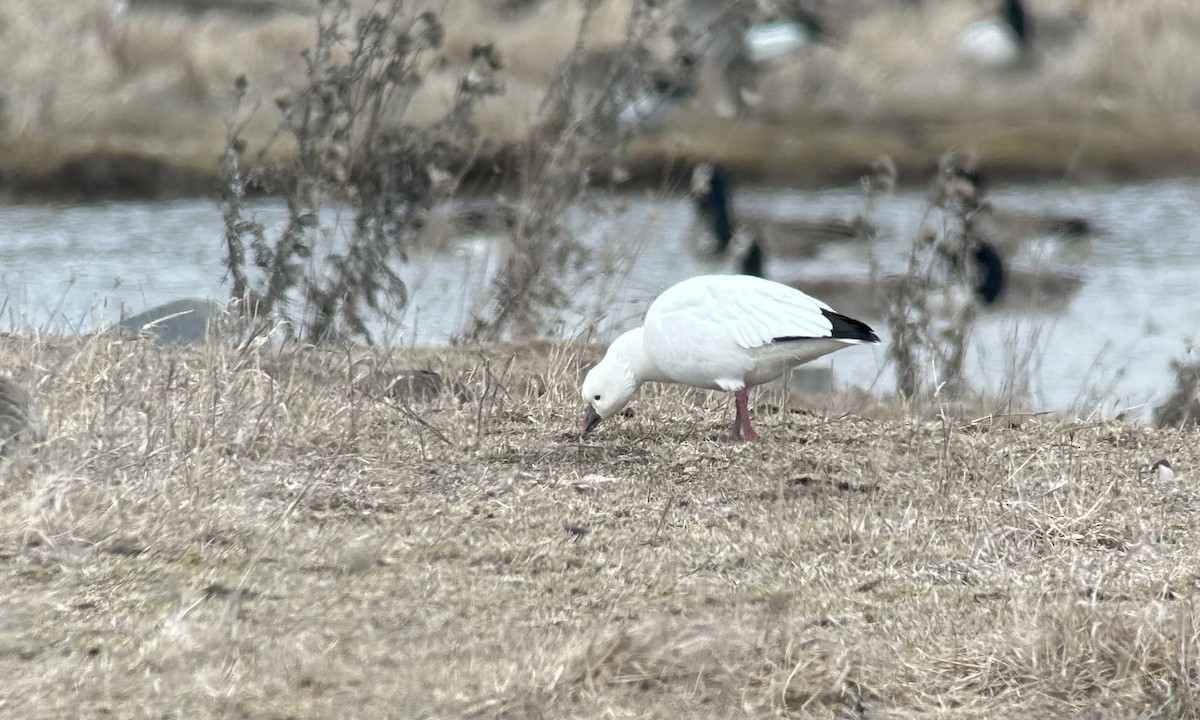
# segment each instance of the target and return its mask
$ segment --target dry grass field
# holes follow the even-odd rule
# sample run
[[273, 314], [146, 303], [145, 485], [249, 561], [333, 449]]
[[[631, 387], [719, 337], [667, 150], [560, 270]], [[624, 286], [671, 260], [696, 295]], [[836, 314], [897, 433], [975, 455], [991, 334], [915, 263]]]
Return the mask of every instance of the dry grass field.
[[[76, 339], [7, 336], [0, 345], [4, 366], [41, 401], [49, 433], [45, 445], [6, 460], [0, 486], [0, 717], [212, 718], [443, 717], [1179, 718], [1200, 716], [1200, 650], [1195, 603], [1200, 591], [1199, 437], [1111, 420], [1081, 420], [870, 401], [855, 393], [807, 402], [766, 390], [756, 404], [761, 443], [734, 447], [723, 440], [731, 410], [723, 398], [675, 388], [650, 388], [632, 409], [583, 440], [576, 436], [578, 371], [598, 354], [593, 347], [554, 344], [395, 351], [388, 357], [347, 350], [288, 352], [220, 346], [175, 350], [103, 335]], [[447, 382], [440, 394], [387, 391], [387, 380], [406, 367], [438, 371]], [[1145, 466], [1166, 456], [1177, 478], [1156, 483]]]
[[[840, 23], [837, 42], [769, 73], [762, 83], [764, 101], [748, 119], [719, 118], [711, 97], [716, 78], [707, 77], [707, 91], [661, 135], [637, 144], [633, 151], [642, 158], [703, 157], [723, 159], [748, 174], [798, 182], [853, 178], [880, 153], [890, 153], [903, 168], [930, 169], [941, 152], [950, 146], [973, 146], [995, 172], [1088, 180], [1191, 172], [1200, 156], [1200, 99], [1194, 59], [1200, 50], [1200, 4], [1187, 0], [1092, 0], [1086, 31], [1075, 42], [1049, 54], [1037, 71], [994, 75], [973, 71], [955, 58], [956, 34], [995, 4], [990, 0], [927, 0], [915, 11], [908, 3], [858, 0], [853, 22]], [[0, 0], [0, 173], [12, 187], [29, 178], [80, 184], [143, 174], [150, 189], [170, 184], [155, 168], [159, 162], [184, 175], [211, 181], [223, 143], [235, 76], [245, 75], [260, 109], [246, 136], [261, 145], [278, 126], [274, 102], [293, 93], [304, 75], [300, 51], [316, 37], [311, 1], [280, 2], [281, 11], [261, 16], [232, 12], [184, 13], [174, 2], [139, 2], [117, 13], [115, 0]], [[426, 4], [440, 12], [449, 33], [441, 59], [430, 57], [425, 84], [407, 117], [422, 124], [444, 113], [474, 42], [495, 42], [505, 60], [507, 93], [482, 103], [478, 119], [494, 150], [526, 137], [548, 84], [571, 51], [583, 3], [557, 0], [523, 20], [501, 21], [486, 9], [492, 0], [440, 0]], [[619, 39], [630, 0], [607, 0], [590, 26], [586, 44], [597, 45]], [[1060, 14], [1072, 0], [1031, 1], [1034, 10]]]

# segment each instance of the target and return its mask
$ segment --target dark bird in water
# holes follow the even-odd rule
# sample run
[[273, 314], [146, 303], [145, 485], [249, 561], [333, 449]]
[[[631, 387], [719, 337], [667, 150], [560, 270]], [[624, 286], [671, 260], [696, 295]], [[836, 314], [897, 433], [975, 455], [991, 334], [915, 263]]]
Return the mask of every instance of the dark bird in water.
[[875, 232], [875, 228], [861, 216], [846, 220], [835, 218], [807, 219], [784, 219], [761, 215], [747, 217], [748, 213], [743, 213], [740, 222], [736, 221], [732, 204], [733, 182], [730, 173], [720, 165], [713, 163], [699, 163], [692, 171], [691, 192], [698, 217], [708, 226], [713, 238], [712, 253], [718, 255], [725, 254], [729, 249], [740, 226], [766, 246], [766, 250], [773, 256], [786, 257], [809, 257], [817, 253], [822, 246], [832, 242], [868, 238]]
[[[868, 317], [881, 317], [886, 311], [887, 299], [896, 295], [909, 279], [896, 275], [890, 275], [875, 280], [860, 276], [827, 276], [788, 280], [783, 283], [825, 298], [850, 313]], [[966, 278], [977, 301], [984, 306], [996, 305], [1004, 298], [1008, 289], [1009, 272], [1003, 259], [997, 251], [987, 243], [974, 243], [967, 256], [972, 264], [966, 268], [960, 268], [952, 256], [948, 258], [959, 272], [970, 273]], [[739, 259], [738, 271], [742, 274], [765, 277], [766, 254], [760, 243], [752, 239]]]
[[[967, 263], [962, 263], [950, 252], [944, 253], [953, 270], [960, 275], [971, 289], [972, 295], [981, 307], [1007, 311], [1036, 313], [1062, 310], [1083, 285], [1083, 278], [1075, 273], [1045, 269], [1016, 267], [1008, 261], [989, 242], [968, 239]], [[854, 315], [877, 318], [886, 313], [888, 298], [896, 296], [908, 279], [897, 275], [890, 275], [874, 280], [860, 276], [831, 276], [825, 275], [788, 280], [784, 283], [825, 298]], [[765, 253], [760, 243], [751, 240], [739, 260], [738, 270], [743, 274], [765, 277]]]
[[1030, 211], [1001, 207], [988, 198], [986, 178], [979, 169], [976, 159], [968, 152], [950, 151], [943, 155], [939, 163], [940, 183], [943, 193], [952, 193], [963, 208], [968, 234], [991, 245], [1006, 259], [1016, 255], [1024, 244], [1031, 240], [1041, 238], [1055, 238], [1069, 242], [1075, 242], [1089, 238], [1099, 232], [1094, 223], [1084, 216], [1063, 213]]
[[972, 264], [971, 268], [962, 267], [963, 263], [953, 260], [956, 264], [956, 270], [961, 273], [970, 272], [969, 278], [976, 297], [985, 305], [993, 305], [999, 300], [1007, 288], [1009, 273], [999, 252], [990, 243], [981, 240], [969, 243], [967, 255]]

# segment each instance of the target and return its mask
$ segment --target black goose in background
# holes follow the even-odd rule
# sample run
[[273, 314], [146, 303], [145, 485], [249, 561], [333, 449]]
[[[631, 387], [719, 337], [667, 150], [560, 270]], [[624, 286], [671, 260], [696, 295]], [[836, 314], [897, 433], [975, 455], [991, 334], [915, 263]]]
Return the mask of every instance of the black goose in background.
[[[971, 264], [969, 281], [974, 299], [982, 308], [1025, 313], [1057, 312], [1063, 310], [1082, 285], [1083, 279], [1076, 274], [1048, 269], [1014, 268], [989, 242], [969, 239], [971, 245], [968, 257]], [[879, 319], [886, 315], [889, 298], [899, 293], [907, 278], [894, 275], [882, 277], [877, 282], [862, 276], [831, 276], [825, 275], [780, 281], [828, 301], [856, 316]], [[743, 274], [765, 277], [766, 252], [758, 241], [752, 237], [738, 260], [738, 270]], [[958, 273], [969, 269], [958, 268]]]
[[991, 245], [1006, 259], [1016, 255], [1025, 244], [1034, 239], [1051, 238], [1069, 243], [1077, 243], [1093, 237], [1100, 231], [1091, 220], [1080, 215], [1047, 211], [1030, 211], [1001, 207], [987, 197], [988, 190], [985, 178], [978, 168], [976, 159], [968, 152], [950, 151], [944, 155], [939, 163], [944, 181], [955, 185], [955, 192], [966, 208], [967, 233]]
[[992, 201], [983, 199], [968, 214], [966, 219], [970, 232], [992, 244], [1006, 257], [1015, 256], [1026, 243], [1037, 238], [1050, 238], [1069, 243], [1075, 243], [1088, 239], [1097, 233], [1093, 223], [1084, 217], [1050, 212], [1036, 212], [999, 208]]
[[[888, 297], [895, 297], [907, 279], [890, 274], [875, 281], [863, 276], [831, 276], [825, 275], [779, 281], [842, 307], [859, 316], [881, 318], [887, 313]], [[983, 307], [998, 304], [1007, 293], [1009, 277], [1004, 260], [996, 250], [986, 243], [974, 244], [970, 254], [973, 265], [972, 288], [974, 296]], [[765, 278], [765, 253], [758, 240], [752, 237], [738, 260], [739, 273]]]
[[692, 169], [691, 192], [698, 216], [712, 234], [711, 252], [715, 255], [722, 255], [728, 252], [736, 233], [743, 228], [754, 236], [770, 255], [781, 257], [812, 257], [824, 245], [831, 242], [868, 238], [876, 229], [860, 215], [848, 221], [836, 218], [812, 219], [785, 219], [761, 215], [747, 217], [747, 213], [741, 213], [740, 224], [735, 218], [731, 200], [733, 192], [731, 174], [720, 165], [713, 163], [699, 163]]

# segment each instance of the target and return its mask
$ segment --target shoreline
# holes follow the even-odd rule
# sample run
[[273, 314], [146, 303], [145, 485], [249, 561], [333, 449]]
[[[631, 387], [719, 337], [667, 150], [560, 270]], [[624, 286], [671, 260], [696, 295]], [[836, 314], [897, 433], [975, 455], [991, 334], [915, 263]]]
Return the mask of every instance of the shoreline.
[[[857, 181], [879, 154], [892, 157], [905, 187], [925, 184], [943, 151], [957, 148], [977, 153], [981, 169], [997, 181], [1118, 182], [1192, 174], [1200, 162], [1200, 124], [1191, 72], [1200, 36], [1186, 31], [1200, 23], [1200, 5], [1167, 0], [1138, 4], [1094, 3], [1084, 32], [1025, 72], [985, 73], [966, 67], [954, 53], [959, 32], [992, 3], [926, 0], [918, 10], [880, 2], [841, 26], [837, 41], [761, 73], [758, 104], [740, 121], [722, 119], [717, 111], [719, 71], [705, 67], [699, 94], [668, 119], [664, 131], [630, 145], [631, 188], [660, 185], [682, 161], [719, 160], [747, 181], [809, 188]], [[202, 197], [214, 195], [228, 121], [243, 121], [249, 158], [268, 145], [281, 127], [277, 105], [305, 87], [303, 52], [314, 44], [314, 15], [281, 11], [284, 5], [225, 0], [201, 14], [146, 3], [116, 16], [103, 0], [49, 1], [35, 10], [16, 0], [0, 0], [0, 18], [8, 21], [10, 56], [0, 72], [0, 202]], [[420, 65], [418, 88], [395, 122], [429, 129], [442, 121], [471, 62], [473, 46], [494, 45], [503, 65], [503, 93], [480, 100], [474, 117], [485, 153], [477, 157], [465, 193], [511, 183], [518, 145], [533, 136], [545, 94], [575, 49], [573, 29], [582, 27], [583, 11], [576, 2], [547, 3], [540, 11], [494, 24], [479, 24], [481, 8], [471, 0], [450, 0], [440, 10], [446, 41]], [[626, 0], [603, 2], [580, 39], [587, 49], [618, 43], [630, 3]], [[265, 160], [280, 168], [288, 162], [286, 144], [275, 144]], [[239, 80], [246, 93], [240, 109], [233, 97]], [[357, 14], [373, 6], [365, 0], [353, 0]], [[272, 10], [249, 16], [235, 9]]]
[[[929, 139], [903, 147], [900, 137], [860, 134], [834, 128], [809, 136], [802, 145], [770, 158], [748, 154], [736, 148], [720, 148], [699, 138], [688, 144], [695, 150], [681, 153], [663, 148], [639, 146], [622, 165], [630, 176], [614, 188], [635, 191], [660, 188], [684, 189], [692, 163], [716, 158], [733, 171], [742, 182], [809, 189], [855, 183], [868, 173], [873, 158], [887, 153], [897, 165], [900, 187], [924, 187], [936, 171], [938, 158], [943, 150], [966, 147], [977, 153], [988, 180], [1001, 183], [1062, 183], [1088, 185], [1147, 181], [1191, 176], [1200, 164], [1200, 132], [1192, 148], [1158, 138], [1145, 138], [1121, 144], [1110, 142], [1099, 148], [1065, 144], [1049, 134], [1033, 139], [996, 134], [989, 142], [954, 143], [965, 130], [953, 124], [926, 131], [925, 136], [946, 139], [945, 145]], [[216, 166], [202, 168], [167, 157], [116, 150], [97, 150], [73, 155], [57, 163], [35, 168], [0, 165], [0, 204], [115, 201], [157, 201], [193, 198], [218, 198], [220, 180]], [[457, 195], [469, 196], [514, 190], [519, 180], [518, 148], [510, 146], [478, 160], [465, 171]], [[281, 196], [268, 187], [282, 185], [279, 175], [248, 188], [255, 196]]]

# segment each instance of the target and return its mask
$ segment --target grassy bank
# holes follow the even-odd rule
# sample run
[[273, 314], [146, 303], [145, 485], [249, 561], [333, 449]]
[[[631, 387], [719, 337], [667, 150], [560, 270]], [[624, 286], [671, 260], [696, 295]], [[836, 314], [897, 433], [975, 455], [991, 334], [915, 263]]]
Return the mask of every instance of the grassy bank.
[[[733, 447], [722, 440], [731, 411], [722, 398], [676, 389], [652, 389], [623, 417], [582, 441], [576, 437], [578, 371], [598, 350], [560, 345], [491, 346], [377, 357], [342, 350], [286, 354], [212, 347], [180, 351], [106, 337], [65, 340], [8, 337], [0, 352], [44, 405], [50, 440], [35, 456], [18, 455], [5, 466], [0, 504], [0, 666], [0, 711], [9, 716], [460, 717], [756, 716], [843, 717], [1196, 716], [1200, 640], [1196, 632], [1200, 527], [1191, 470], [1200, 458], [1195, 435], [1123, 424], [928, 408], [912, 412], [852, 396], [785, 405], [777, 391], [759, 397], [760, 444]], [[425, 398], [383, 392], [393, 370], [419, 367], [442, 373], [447, 391]], [[1156, 484], [1143, 467], [1169, 456], [1179, 479]]]
[[[652, 169], [676, 157], [723, 158], [748, 176], [810, 184], [856, 177], [877, 154], [890, 153], [913, 181], [922, 182], [940, 152], [951, 146], [973, 146], [999, 175], [1046, 178], [1115, 179], [1191, 172], [1200, 158], [1200, 125], [1193, 58], [1200, 49], [1200, 6], [1187, 0], [1094, 0], [1083, 36], [1047, 56], [1037, 71], [992, 75], [971, 71], [953, 55], [957, 33], [994, 3], [928, 0], [919, 8], [860, 0], [835, 28], [838, 41], [764, 77], [762, 103], [747, 120], [724, 120], [715, 113], [711, 87], [661, 135], [638, 143], [633, 152]], [[304, 75], [300, 51], [311, 45], [316, 31], [310, 2], [277, 3], [273, 12], [253, 14], [228, 11], [187, 13], [176, 3], [140, 3], [114, 15], [112, 0], [0, 0], [0, 88], [3, 92], [3, 121], [0, 125], [0, 184], [9, 193], [170, 194], [210, 192], [230, 113], [233, 79], [244, 74], [261, 108], [246, 135], [259, 146], [276, 130], [275, 102], [293, 93]], [[504, 22], [488, 12], [487, 0], [452, 0], [435, 4], [448, 28], [444, 53], [430, 61], [425, 85], [409, 112], [410, 119], [427, 122], [443, 114], [475, 43], [495, 42], [505, 60], [508, 92], [483, 104], [478, 117], [487, 142], [479, 149], [484, 159], [527, 137], [546, 87], [571, 49], [582, 3], [559, 1], [524, 19]], [[628, 3], [612, 0], [601, 6], [587, 41], [593, 45], [618, 40]], [[1055, 12], [1068, 2], [1036, 4]]]

